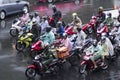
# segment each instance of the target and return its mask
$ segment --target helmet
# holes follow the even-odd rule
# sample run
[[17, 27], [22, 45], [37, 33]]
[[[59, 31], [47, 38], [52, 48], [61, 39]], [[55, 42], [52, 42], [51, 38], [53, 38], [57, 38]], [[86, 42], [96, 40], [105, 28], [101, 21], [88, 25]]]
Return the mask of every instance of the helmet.
[[105, 37], [101, 37], [101, 43], [105, 43], [106, 39]]
[[27, 12], [27, 10], [24, 9], [23, 12], [25, 15]]
[[108, 35], [106, 33], [102, 33], [102, 37], [106, 37]]
[[99, 12], [102, 12], [103, 11], [103, 7], [101, 5], [98, 9]]
[[31, 19], [35, 16], [32, 14], [29, 15], [30, 19]]
[[93, 46], [97, 46], [97, 40], [93, 40]]
[[36, 19], [33, 19], [32, 23], [33, 21], [33, 25], [36, 25], [37, 23]]
[[92, 19], [97, 19], [97, 17], [96, 16], [92, 16]]
[[53, 12], [56, 12], [57, 10], [57, 9], [55, 5], [53, 5], [52, 8]]
[[81, 30], [81, 28], [77, 28], [77, 31], [80, 32]]
[[40, 13], [36, 12], [34, 13], [35, 17], [38, 16], [40, 15], [38, 14]]
[[47, 26], [46, 28], [46, 32], [50, 32], [51, 31], [51, 27]]
[[107, 14], [108, 17], [112, 17], [112, 14], [110, 13]]
[[67, 37], [67, 33], [63, 33], [63, 37]]
[[46, 20], [47, 18], [47, 16], [41, 16], [43, 17], [41, 18]]
[[77, 16], [77, 13], [73, 13], [72, 16]]

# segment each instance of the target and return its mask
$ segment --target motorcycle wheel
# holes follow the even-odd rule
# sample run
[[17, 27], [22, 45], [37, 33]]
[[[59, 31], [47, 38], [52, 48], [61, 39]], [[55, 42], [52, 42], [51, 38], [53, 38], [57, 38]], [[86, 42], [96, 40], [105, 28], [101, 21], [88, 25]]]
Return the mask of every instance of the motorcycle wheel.
[[16, 45], [16, 50], [21, 51], [23, 51], [25, 47], [25, 45], [20, 43], [21, 42], [17, 42]]
[[35, 69], [31, 68], [27, 68], [25, 72], [26, 77], [29, 78], [34, 78], [36, 75], [36, 73]]
[[30, 57], [34, 59], [35, 56], [39, 54], [38, 53], [37, 51], [31, 51], [30, 53]]
[[14, 37], [16, 37], [18, 34], [18, 30], [16, 29], [10, 29], [10, 35]]
[[86, 66], [88, 65], [83, 64], [85, 65], [81, 65], [79, 68], [79, 70], [80, 74], [84, 74], [86, 71]]

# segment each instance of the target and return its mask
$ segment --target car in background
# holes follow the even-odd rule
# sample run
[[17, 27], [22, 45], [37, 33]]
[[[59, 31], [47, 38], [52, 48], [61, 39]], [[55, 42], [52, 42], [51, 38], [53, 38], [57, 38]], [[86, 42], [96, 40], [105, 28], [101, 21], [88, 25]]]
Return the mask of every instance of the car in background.
[[19, 13], [24, 11], [29, 12], [29, 2], [20, 0], [0, 0], [0, 19], [5, 19], [5, 17], [12, 14]]

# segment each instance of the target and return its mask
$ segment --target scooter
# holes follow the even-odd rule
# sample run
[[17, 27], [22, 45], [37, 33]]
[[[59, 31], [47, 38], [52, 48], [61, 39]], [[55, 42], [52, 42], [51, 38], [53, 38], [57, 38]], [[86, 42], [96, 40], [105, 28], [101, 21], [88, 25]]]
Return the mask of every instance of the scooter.
[[[82, 62], [80, 63], [79, 70], [80, 73], [83, 74], [88, 71], [92, 71], [96, 70], [94, 67], [94, 65], [90, 58], [91, 58], [92, 54], [86, 54], [83, 58]], [[100, 68], [104, 70], [108, 68], [108, 64], [106, 62], [106, 58], [105, 60], [105, 64], [102, 66], [100, 66], [102, 61], [102, 59], [100, 58], [96, 60], [95, 61], [98, 67], [97, 68], [97, 69]]]
[[92, 18], [89, 23], [88, 23], [84, 25], [83, 25], [81, 29], [87, 34], [88, 34], [88, 35], [93, 33], [96, 29], [95, 23], [96, 25], [96, 20], [97, 20], [95, 16], [92, 16]]
[[101, 23], [101, 25], [97, 30], [97, 37], [99, 41], [103, 32], [104, 33], [108, 34], [109, 30], [108, 31], [108, 26]]

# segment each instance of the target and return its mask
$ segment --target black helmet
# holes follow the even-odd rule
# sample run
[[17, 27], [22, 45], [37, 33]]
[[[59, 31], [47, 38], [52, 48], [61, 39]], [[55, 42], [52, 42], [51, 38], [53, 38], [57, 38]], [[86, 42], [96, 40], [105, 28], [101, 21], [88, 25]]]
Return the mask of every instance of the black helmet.
[[30, 19], [31, 19], [35, 16], [32, 14], [29, 15]]
[[108, 17], [112, 17], [112, 14], [110, 13], [107, 14]]
[[50, 32], [51, 31], [51, 27], [47, 27], [46, 30], [46, 32]]
[[81, 28], [77, 28], [77, 31], [80, 32], [81, 30]]
[[53, 12], [56, 12], [57, 10], [56, 6], [53, 6], [52, 8]]

